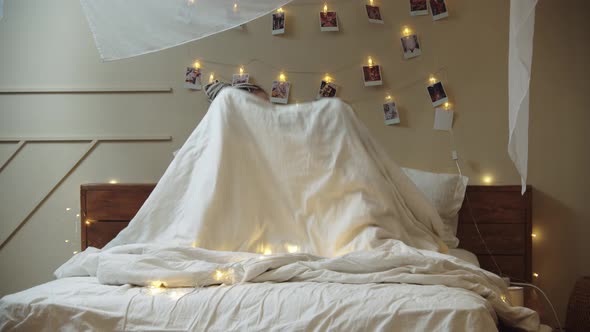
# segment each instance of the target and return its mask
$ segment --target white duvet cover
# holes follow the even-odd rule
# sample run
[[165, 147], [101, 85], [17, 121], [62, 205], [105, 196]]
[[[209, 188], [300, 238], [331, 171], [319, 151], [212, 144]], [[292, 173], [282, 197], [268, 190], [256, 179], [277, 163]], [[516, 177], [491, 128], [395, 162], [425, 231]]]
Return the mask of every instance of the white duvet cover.
[[[371, 330], [460, 331], [493, 331], [496, 317], [510, 325], [534, 332], [539, 328], [538, 315], [529, 309], [511, 306], [505, 302], [506, 286], [499, 277], [462, 260], [436, 252], [447, 249], [439, 238], [443, 226], [437, 213], [401, 170], [371, 138], [367, 130], [357, 119], [349, 106], [334, 98], [307, 104], [278, 107], [244, 92], [226, 88], [214, 101], [208, 113], [184, 145], [136, 217], [104, 250], [91, 248], [73, 257], [55, 272], [59, 280], [0, 299], [0, 326], [35, 329], [47, 319], [51, 331], [64, 324], [63, 330], [89, 330], [99, 329], [245, 331], [304, 330], [366, 331]], [[193, 288], [190, 294], [173, 301], [164, 296], [146, 294], [154, 291], [176, 296], [185, 292], [184, 288]], [[165, 286], [164, 290], [130, 286]]]
[[101, 285], [94, 277], [59, 279], [4, 298], [0, 304], [0, 310], [3, 314], [0, 323], [0, 331], [162, 331], [398, 331], [475, 331], [479, 332], [496, 331], [494, 311], [485, 299], [469, 291], [441, 286], [423, 286], [404, 284], [349, 284], [306, 282], [270, 283], [250, 283], [227, 286], [154, 290], [126, 285], [120, 286]]

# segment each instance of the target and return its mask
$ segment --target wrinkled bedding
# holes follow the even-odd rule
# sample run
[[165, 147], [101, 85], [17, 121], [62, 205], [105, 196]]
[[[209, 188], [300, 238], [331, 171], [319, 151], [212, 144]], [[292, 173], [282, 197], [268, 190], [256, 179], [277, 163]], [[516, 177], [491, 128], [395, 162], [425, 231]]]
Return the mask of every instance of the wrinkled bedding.
[[244, 92], [226, 88], [212, 104], [207, 115], [184, 144], [154, 190], [127, 228], [103, 249], [90, 248], [72, 258], [54, 272], [58, 280], [0, 299], [0, 327], [26, 330], [48, 325], [48, 330], [187, 330], [233, 331], [314, 330], [350, 330], [495, 331], [496, 320], [529, 331], [539, 330], [539, 316], [529, 308], [513, 307], [506, 301], [506, 285], [499, 277], [463, 260], [444, 254], [448, 250], [440, 238], [445, 230], [435, 209], [373, 139], [348, 105], [334, 98], [301, 105], [276, 106]]

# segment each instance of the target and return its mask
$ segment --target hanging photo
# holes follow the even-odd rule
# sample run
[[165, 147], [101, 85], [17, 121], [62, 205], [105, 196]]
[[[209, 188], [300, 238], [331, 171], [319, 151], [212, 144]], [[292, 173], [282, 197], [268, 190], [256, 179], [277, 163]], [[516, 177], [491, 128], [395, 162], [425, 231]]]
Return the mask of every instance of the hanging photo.
[[427, 0], [409, 0], [410, 2], [410, 15], [413, 16], [428, 15], [428, 11]]
[[434, 130], [449, 131], [452, 129], [453, 119], [454, 114], [453, 110], [446, 110], [442, 108], [436, 108], [435, 111], [435, 117], [434, 124], [433, 128]]
[[247, 83], [249, 82], [249, 74], [245, 73], [243, 74], [234, 74], [232, 78], [232, 85]]
[[285, 32], [286, 17], [284, 12], [279, 12], [281, 13], [273, 13], [272, 16], [272, 33], [273, 35], [284, 34]]
[[366, 86], [375, 86], [382, 85], [382, 79], [381, 70], [379, 65], [375, 65], [371, 66], [363, 66], [363, 70], [364, 84]]
[[195, 90], [201, 90], [202, 88], [201, 76], [201, 72], [200, 68], [188, 67], [186, 69], [185, 78], [185, 82], [184, 86], [187, 88]]
[[448, 99], [442, 83], [443, 82], [437, 82], [427, 87], [428, 92], [430, 96], [433, 106], [438, 106], [448, 101]]
[[290, 90], [290, 82], [280, 81], [273, 81], [272, 85], [271, 94], [271, 99], [270, 97], [271, 102], [275, 103], [286, 104], [288, 103], [289, 94]]
[[333, 83], [322, 80], [318, 94], [317, 99], [335, 97], [337, 93], [338, 87], [338, 86]]
[[327, 12], [320, 12], [320, 28], [322, 32], [333, 31], [339, 31], [337, 13], [335, 12], [325, 11]]
[[448, 17], [448, 11], [445, 2], [445, 0], [430, 0], [430, 6], [433, 19], [433, 20], [437, 20], [442, 19]]
[[421, 48], [417, 35], [413, 34], [414, 35], [409, 35], [401, 38], [401, 42], [404, 56], [405, 59], [408, 59], [416, 57], [420, 55], [421, 53]]
[[390, 102], [383, 104], [384, 120], [384, 121], [386, 125], [388, 125], [399, 124], [400, 122], [399, 112], [398, 111], [395, 102]]
[[377, 6], [366, 5], [366, 10], [370, 24], [371, 23], [383, 24], [384, 22], [381, 15], [380, 8]]

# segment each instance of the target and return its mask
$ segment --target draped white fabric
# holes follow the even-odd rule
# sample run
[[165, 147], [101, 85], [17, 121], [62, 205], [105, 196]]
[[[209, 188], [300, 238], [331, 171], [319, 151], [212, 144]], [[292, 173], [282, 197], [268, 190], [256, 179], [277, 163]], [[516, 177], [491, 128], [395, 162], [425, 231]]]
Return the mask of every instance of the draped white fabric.
[[107, 61], [132, 57], [169, 48], [206, 37], [241, 25], [269, 13], [278, 8], [287, 4], [293, 0], [134, 0], [80, 0], [95, 40], [96, 45], [102, 59]]
[[509, 56], [509, 137], [508, 152], [521, 177], [522, 194], [526, 189], [528, 158], [529, 97], [529, 88], [532, 62], [535, 9], [538, 0], [512, 0], [510, 11]]

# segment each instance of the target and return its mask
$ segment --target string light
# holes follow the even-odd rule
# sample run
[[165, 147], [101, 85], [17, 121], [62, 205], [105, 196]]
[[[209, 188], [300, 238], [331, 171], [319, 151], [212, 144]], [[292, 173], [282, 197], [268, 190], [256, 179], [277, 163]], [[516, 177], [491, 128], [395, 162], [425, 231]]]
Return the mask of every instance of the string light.
[[328, 12], [328, 8], [327, 3], [325, 3], [323, 8], [323, 12], [326, 13]]
[[374, 0], [370, 0], [370, 5], [373, 6], [374, 4]]
[[539, 276], [539, 274], [537, 273], [533, 273], [533, 277], [538, 278]]
[[69, 211], [72, 209], [68, 207], [64, 210]]
[[484, 175], [482, 178], [482, 182], [488, 185], [492, 183], [493, 181], [493, 177], [489, 175]]
[[289, 253], [295, 253], [299, 252], [299, 246], [290, 244], [288, 244], [287, 243], [286, 248]]
[[537, 236], [537, 234], [535, 233], [533, 233], [531, 234], [532, 238], [536, 238]]
[[263, 252], [263, 255], [272, 255], [273, 252], [272, 251], [270, 247], [266, 247]]
[[449, 102], [445, 102], [444, 105], [444, 109], [448, 111], [450, 108], [450, 104]]
[[233, 8], [234, 12], [238, 10], [238, 4], [236, 3], [234, 3]]
[[241, 75], [245, 74], [244, 73], [244, 68], [242, 65], [239, 69], [240, 76]]
[[387, 95], [386, 98], [387, 101], [391, 101], [392, 100], [392, 96], [391, 95]]
[[85, 223], [87, 225], [91, 225], [91, 222], [88, 220], [86, 220]]
[[67, 239], [63, 241], [66, 243], [67, 243], [71, 242]]
[[279, 8], [278, 8], [277, 12], [279, 13], [283, 13], [283, 8], [281, 7]]
[[77, 215], [76, 213], [76, 217], [79, 218], [80, 216], [79, 212]]
[[368, 65], [369, 67], [373, 67], [373, 61], [372, 57], [369, 56], [368, 59]]
[[284, 73], [281, 72], [279, 76], [279, 80], [280, 82], [284, 82], [286, 81], [286, 77]]
[[437, 80], [436, 79], [433, 75], [430, 75], [429, 80], [430, 84], [432, 84], [436, 83]]
[[117, 180], [113, 179], [108, 182], [111, 184], [116, 184], [119, 182]]
[[324, 78], [324, 81], [327, 83], [331, 83], [332, 79], [329, 74], [326, 74]]
[[196, 69], [200, 69], [201, 67], [201, 65], [199, 61], [195, 61], [193, 65], [194, 68]]
[[214, 73], [211, 73], [209, 77], [209, 83], [213, 83], [215, 78], [215, 77]]
[[411, 35], [411, 30], [408, 26], [404, 26], [402, 29], [402, 35], [403, 37], [407, 37], [407, 36]]
[[78, 251], [73, 251], [73, 255], [74, 255], [78, 254]]
[[502, 294], [500, 297], [503, 302], [507, 303], [507, 299], [506, 295]]

